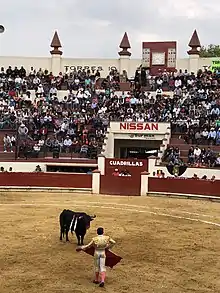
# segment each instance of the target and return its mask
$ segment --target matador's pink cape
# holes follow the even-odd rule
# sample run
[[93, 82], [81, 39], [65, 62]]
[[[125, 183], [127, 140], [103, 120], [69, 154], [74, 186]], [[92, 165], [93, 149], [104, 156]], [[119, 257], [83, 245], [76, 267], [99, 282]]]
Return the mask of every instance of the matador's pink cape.
[[[107, 249], [105, 250], [106, 256], [106, 260], [105, 265], [108, 267], [112, 268], [118, 263], [122, 260], [122, 257], [119, 256], [115, 254], [111, 251]], [[94, 251], [95, 251], [94, 247], [89, 247], [91, 248], [88, 248], [84, 250], [83, 251], [88, 254], [92, 256], [94, 256]]]

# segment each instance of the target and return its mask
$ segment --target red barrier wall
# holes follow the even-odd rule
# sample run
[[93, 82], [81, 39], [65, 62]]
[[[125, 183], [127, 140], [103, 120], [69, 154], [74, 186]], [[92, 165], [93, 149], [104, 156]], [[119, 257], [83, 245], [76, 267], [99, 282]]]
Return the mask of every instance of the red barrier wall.
[[218, 180], [214, 181], [208, 180], [186, 179], [166, 178], [165, 178], [149, 178], [149, 193], [152, 192], [165, 193], [186, 194], [190, 194], [212, 196], [219, 196], [220, 198], [220, 181]]
[[74, 188], [92, 188], [92, 175], [88, 174], [72, 174], [52, 173], [0, 173], [0, 186], [14, 186], [23, 187], [27, 186], [34, 187], [53, 187]]
[[141, 172], [146, 171], [148, 171], [148, 160], [132, 159], [119, 159], [114, 158], [110, 159], [105, 159], [105, 174], [107, 175], [111, 175], [114, 171], [117, 168], [119, 171], [120, 172], [126, 169], [129, 171], [132, 176], [137, 175], [139, 176]]
[[101, 176], [100, 185], [100, 192], [101, 194], [118, 195], [122, 195], [139, 196], [140, 194], [140, 190], [141, 178], [140, 174], [137, 178], [137, 176], [129, 177], [117, 177], [110, 175], [104, 175], [106, 176]]

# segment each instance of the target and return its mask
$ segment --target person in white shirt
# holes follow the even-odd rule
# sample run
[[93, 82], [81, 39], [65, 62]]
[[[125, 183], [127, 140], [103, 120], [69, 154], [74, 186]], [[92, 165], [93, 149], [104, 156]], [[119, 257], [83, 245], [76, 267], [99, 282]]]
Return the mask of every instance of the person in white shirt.
[[40, 84], [40, 79], [36, 76], [35, 78], [34, 76], [33, 83], [35, 86]]
[[[37, 87], [36, 93], [36, 97], [40, 97], [39, 98], [43, 96], [44, 92], [44, 89], [42, 84], [38, 84], [40, 85]], [[39, 101], [38, 99], [37, 104]]]
[[33, 147], [33, 150], [38, 153], [39, 153], [41, 149], [40, 145], [36, 143]]
[[43, 119], [44, 123], [48, 125], [52, 123], [52, 117], [48, 114], [46, 114]]
[[214, 128], [211, 128], [211, 129], [208, 135], [208, 139], [210, 143], [210, 144], [214, 144], [214, 143], [216, 139], [216, 132]]
[[8, 148], [9, 148], [11, 152], [13, 152], [12, 148], [12, 144], [11, 139], [9, 135], [5, 134], [4, 139], [3, 137], [4, 148], [4, 152], [7, 152]]
[[72, 145], [72, 141], [68, 135], [67, 134], [66, 138], [63, 143], [63, 147], [64, 151], [66, 151], [67, 152], [70, 148]]
[[209, 138], [208, 137], [209, 131], [208, 133], [207, 129], [204, 129], [202, 132], [201, 137], [202, 135], [202, 140], [205, 141]]
[[78, 99], [82, 99], [84, 95], [83, 91], [81, 90], [79, 90], [76, 95]]
[[22, 82], [22, 81], [21, 77], [17, 76], [15, 79], [15, 83], [20, 85]]
[[44, 140], [42, 139], [40, 139], [38, 143], [38, 144], [41, 148], [44, 144]]
[[50, 89], [50, 93], [49, 91], [50, 95], [58, 96], [57, 95], [58, 92], [56, 87], [54, 86]]
[[197, 145], [195, 149], [194, 150], [194, 152], [195, 160], [197, 163], [200, 158], [201, 153], [201, 149], [200, 148], [199, 149]]
[[163, 95], [163, 91], [162, 88], [158, 88], [156, 91], [156, 96], [159, 96], [157, 95], [162, 96]]
[[180, 78], [177, 78], [175, 81], [175, 87], [177, 88], [182, 86], [182, 82]]

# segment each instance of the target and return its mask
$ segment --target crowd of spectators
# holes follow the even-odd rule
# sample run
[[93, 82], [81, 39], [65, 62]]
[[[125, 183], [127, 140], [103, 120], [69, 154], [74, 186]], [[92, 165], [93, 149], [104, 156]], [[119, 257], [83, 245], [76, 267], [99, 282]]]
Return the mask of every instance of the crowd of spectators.
[[[96, 157], [101, 150], [105, 134], [109, 121], [164, 122], [172, 122], [172, 132], [179, 132], [188, 144], [220, 144], [220, 125], [219, 74], [207, 70], [199, 70], [196, 74], [185, 71], [173, 72], [162, 71], [156, 76], [151, 76], [146, 70], [137, 70], [134, 79], [134, 83], [129, 92], [116, 93], [119, 88], [120, 76], [117, 70], [112, 70], [106, 78], [101, 81], [100, 89], [95, 88], [100, 75], [99, 71], [93, 72], [84, 70], [61, 73], [57, 76], [46, 70], [30, 68], [27, 72], [24, 67], [18, 68], [1, 68], [0, 75], [0, 128], [10, 127], [17, 130], [19, 140], [19, 151], [36, 155], [43, 151], [51, 152], [58, 157], [60, 152], [67, 153], [76, 153], [83, 157]], [[196, 156], [196, 147], [192, 155], [189, 154], [189, 164], [208, 162], [211, 165], [215, 165], [217, 160], [206, 159], [205, 151], [201, 150], [202, 155]], [[17, 138], [4, 137], [4, 151], [13, 151], [12, 147]], [[181, 156], [175, 150], [169, 157], [172, 164], [181, 163]], [[58, 97], [59, 89], [67, 89], [67, 95], [63, 98]], [[155, 90], [155, 95], [142, 89], [146, 86], [150, 86], [150, 90]], [[173, 91], [171, 96], [164, 95], [164, 90]], [[33, 99], [31, 90], [36, 91]]]
[[[83, 157], [95, 157], [100, 153], [106, 129], [108, 125], [108, 116], [105, 114], [106, 108], [104, 99], [108, 99], [110, 92], [109, 88], [114, 89], [117, 83], [118, 77], [118, 72], [110, 72], [109, 77], [101, 81], [106, 88], [104, 95], [96, 94], [95, 88], [95, 84], [100, 75], [99, 71], [95, 72], [86, 71], [72, 72], [64, 74], [60, 73], [59, 77], [54, 77], [52, 73], [39, 69], [38, 73], [32, 67], [28, 73], [23, 67], [19, 68], [13, 68], [9, 67], [8, 69], [1, 68], [0, 75], [0, 128], [11, 128], [17, 131], [17, 139], [13, 136], [6, 135], [3, 140], [4, 148], [4, 152], [13, 151], [13, 144], [17, 141], [18, 152], [18, 156], [22, 155], [38, 156], [41, 151], [51, 152], [58, 157], [60, 152], [77, 153]], [[58, 92], [64, 85], [68, 89], [67, 94], [64, 98], [59, 99]], [[31, 90], [35, 91], [34, 100], [31, 94]]]
[[170, 165], [175, 166], [179, 166], [186, 165], [192, 167], [220, 167], [220, 153], [217, 153], [210, 149], [210, 147], [206, 148], [200, 148], [196, 145], [197, 146], [191, 146], [189, 149], [187, 157], [187, 161], [184, 161], [181, 157], [180, 151], [178, 147], [171, 147], [173, 146], [168, 147], [164, 154], [163, 160], [169, 164]]

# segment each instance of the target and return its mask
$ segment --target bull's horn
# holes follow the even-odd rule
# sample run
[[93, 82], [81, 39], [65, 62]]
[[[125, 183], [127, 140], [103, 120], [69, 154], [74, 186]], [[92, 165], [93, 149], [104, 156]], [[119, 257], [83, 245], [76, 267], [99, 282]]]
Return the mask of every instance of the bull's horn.
[[93, 219], [96, 218], [96, 215], [90, 217]]

